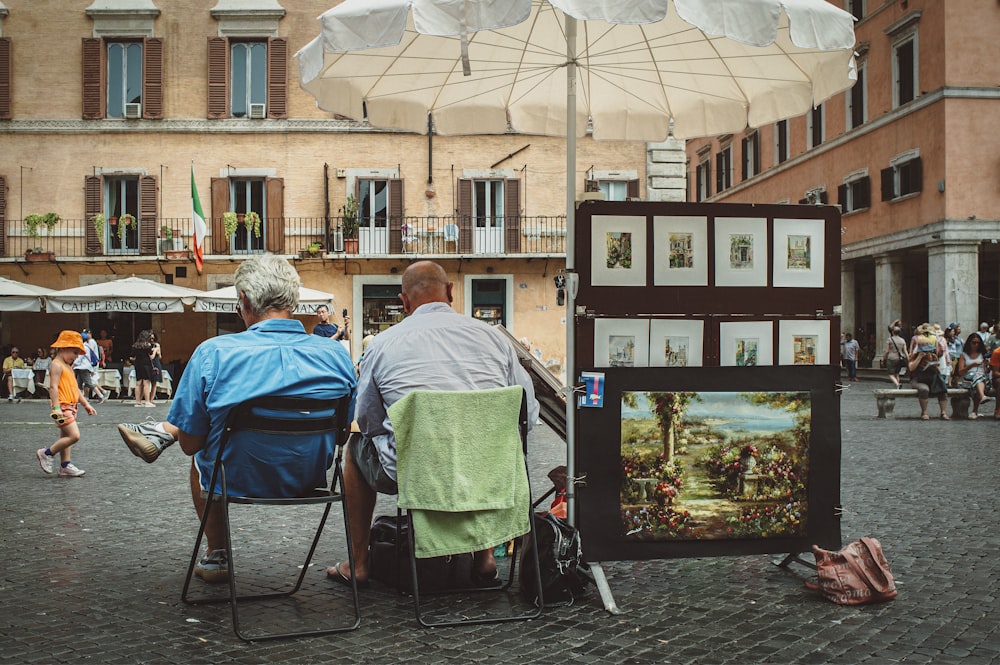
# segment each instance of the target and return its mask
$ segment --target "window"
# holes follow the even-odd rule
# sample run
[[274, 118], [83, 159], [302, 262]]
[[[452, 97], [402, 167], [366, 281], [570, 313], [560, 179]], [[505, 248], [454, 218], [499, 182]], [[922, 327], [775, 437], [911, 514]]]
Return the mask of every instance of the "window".
[[918, 23], [921, 15], [921, 11], [911, 11], [887, 27], [883, 30], [891, 39], [892, 97], [893, 109], [915, 99], [919, 93], [919, 70]]
[[859, 21], [865, 17], [865, 0], [847, 0], [846, 2], [845, 9], [855, 17]]
[[[481, 177], [473, 171], [466, 172], [470, 177], [460, 179], [458, 183], [458, 224], [459, 230], [458, 253], [515, 253], [521, 251], [521, 221], [520, 180], [503, 176], [502, 171], [481, 171], [485, 177]], [[493, 177], [494, 172], [499, 177]]]
[[234, 39], [223, 37], [209, 37], [208, 42], [208, 118], [214, 119], [231, 118], [287, 118], [287, 42], [284, 38]]
[[866, 60], [860, 59], [857, 63], [857, 80], [855, 84], [848, 92], [846, 96], [847, 104], [847, 124], [849, 129], [857, 128], [867, 121], [867, 71]]
[[473, 204], [473, 217], [475, 221], [475, 226], [480, 228], [502, 226], [504, 217], [503, 180], [475, 180], [473, 184], [474, 189]]
[[378, 228], [386, 228], [388, 212], [388, 197], [389, 181], [385, 179], [358, 179], [358, 207], [359, 225], [363, 227]]
[[716, 191], [721, 192], [732, 186], [732, 144], [725, 146], [716, 156]]
[[606, 201], [624, 201], [628, 198], [628, 183], [624, 181], [602, 180], [598, 182], [598, 188], [603, 194]]
[[902, 197], [922, 191], [922, 161], [917, 151], [909, 151], [894, 158], [890, 162], [890, 167], [881, 170], [882, 201], [888, 201]]
[[821, 104], [810, 111], [807, 117], [808, 147], [813, 148], [821, 145], [824, 139], [824, 132], [825, 106]]
[[247, 223], [239, 224], [235, 232], [230, 239], [232, 253], [259, 253], [264, 251], [264, 237], [266, 233], [267, 215], [265, 190], [267, 185], [264, 178], [230, 178], [231, 198], [230, 210], [237, 213], [239, 218], [251, 211], [256, 212], [261, 218], [260, 233], [259, 237]]
[[636, 172], [628, 170], [598, 171], [591, 169], [584, 184], [584, 192], [602, 192], [605, 201], [617, 201], [636, 200], [640, 199], [639, 182]]
[[711, 196], [711, 165], [708, 153], [699, 156], [699, 163], [696, 172], [696, 180], [695, 201], [700, 201], [705, 200]]
[[843, 184], [838, 187], [838, 201], [844, 214], [870, 208], [871, 195], [870, 191], [871, 187], [867, 169], [863, 169], [846, 177]]
[[140, 219], [139, 200], [139, 183], [138, 176], [115, 176], [105, 178], [104, 184], [105, 196], [104, 208], [107, 220], [104, 243], [107, 253], [138, 253], [138, 222], [127, 224], [123, 217], [129, 214], [135, 221]]
[[759, 134], [755, 131], [746, 135], [742, 141], [742, 179], [745, 180], [754, 176], [760, 173], [760, 147]]
[[83, 119], [120, 118], [134, 119], [141, 118], [163, 118], [162, 87], [163, 40], [158, 38], [124, 39], [84, 38], [83, 43]]
[[267, 42], [230, 42], [231, 76], [231, 112], [233, 117], [265, 118], [266, 114], [267, 60]]
[[[89, 221], [85, 226], [85, 250], [88, 257], [106, 254], [131, 255], [155, 255], [158, 249], [157, 242], [159, 231], [157, 224], [157, 178], [134, 171], [130, 173], [116, 170], [112, 172], [85, 177], [85, 219]], [[105, 222], [101, 237], [95, 224], [91, 222], [96, 214], [104, 214]], [[132, 217], [123, 219], [127, 214]]]
[[775, 125], [775, 164], [781, 164], [789, 158], [789, 132], [787, 120], [780, 120]]

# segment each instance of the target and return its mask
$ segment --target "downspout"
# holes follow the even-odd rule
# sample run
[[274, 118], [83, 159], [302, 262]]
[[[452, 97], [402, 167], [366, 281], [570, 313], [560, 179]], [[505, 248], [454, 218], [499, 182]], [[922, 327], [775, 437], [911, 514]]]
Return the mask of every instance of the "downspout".
[[330, 247], [332, 237], [330, 223], [330, 205], [329, 182], [329, 167], [328, 163], [324, 163], [323, 169], [324, 173], [324, 197], [325, 201], [324, 214], [326, 244]]

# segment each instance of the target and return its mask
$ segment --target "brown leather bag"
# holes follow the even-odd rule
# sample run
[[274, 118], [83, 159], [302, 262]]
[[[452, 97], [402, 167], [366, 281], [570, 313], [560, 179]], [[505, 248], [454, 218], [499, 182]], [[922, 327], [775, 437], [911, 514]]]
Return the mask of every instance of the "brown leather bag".
[[828, 599], [836, 604], [857, 605], [887, 601], [895, 597], [897, 592], [891, 570], [878, 540], [868, 537], [852, 542], [838, 552], [826, 550], [814, 545], [813, 550], [816, 560], [818, 582], [805, 581], [807, 587], [817, 589]]

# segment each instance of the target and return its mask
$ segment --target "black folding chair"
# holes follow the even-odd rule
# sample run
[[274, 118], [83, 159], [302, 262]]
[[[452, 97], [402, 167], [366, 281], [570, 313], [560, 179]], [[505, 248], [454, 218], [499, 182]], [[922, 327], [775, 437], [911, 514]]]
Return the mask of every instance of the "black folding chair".
[[[290, 637], [311, 636], [354, 630], [360, 625], [360, 606], [347, 510], [343, 508], [345, 529], [352, 583], [354, 618], [352, 623], [323, 629], [263, 634], [249, 636], [240, 631], [239, 603], [292, 596], [301, 588], [333, 503], [344, 503], [343, 473], [341, 463], [343, 446], [347, 439], [350, 396], [329, 400], [269, 396], [250, 400], [234, 407], [228, 416], [220, 441], [208, 492], [202, 492], [206, 505], [189, 565], [181, 598], [187, 604], [229, 603], [232, 610], [234, 633], [246, 642]], [[284, 506], [326, 504], [300, 573], [292, 588], [274, 593], [243, 595], [237, 594], [237, 570], [230, 523], [229, 504]], [[232, 436], [239, 431], [271, 436], [277, 447], [292, 438], [303, 437], [314, 439], [321, 446], [319, 434], [332, 433], [336, 436], [336, 451], [333, 467], [333, 478], [329, 488], [304, 488], [277, 496], [231, 496], [228, 489], [225, 461], [229, 460], [235, 469], [236, 457], [246, 453], [237, 443], [229, 447]], [[189, 587], [199, 555], [208, 517], [214, 506], [222, 510], [229, 558], [228, 597], [189, 597]], [[259, 465], [268, 465], [269, 460], [258, 460]]]

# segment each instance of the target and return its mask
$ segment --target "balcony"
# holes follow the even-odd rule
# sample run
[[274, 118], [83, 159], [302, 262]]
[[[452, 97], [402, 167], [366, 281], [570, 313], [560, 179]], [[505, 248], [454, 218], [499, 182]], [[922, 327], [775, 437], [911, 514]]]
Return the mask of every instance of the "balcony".
[[[450, 256], [536, 256], [565, 255], [566, 216], [524, 216], [488, 219], [457, 216], [438, 216], [362, 220], [357, 239], [357, 255], [366, 257], [395, 256], [445, 257]], [[100, 241], [92, 223], [81, 219], [63, 219], [49, 232], [43, 227], [37, 237], [30, 236], [20, 220], [0, 221], [0, 261], [52, 261], [79, 260], [120, 261], [186, 259], [192, 246], [192, 220], [188, 218], [158, 218], [146, 217], [120, 235], [117, 227], [107, 222], [104, 241]], [[221, 220], [207, 220], [209, 231], [203, 251], [206, 260], [224, 256], [228, 258], [267, 252], [302, 258], [337, 258], [354, 251], [349, 240], [342, 243], [336, 218], [328, 222], [323, 217], [265, 218], [259, 237], [241, 224], [228, 242], [224, 239]]]

